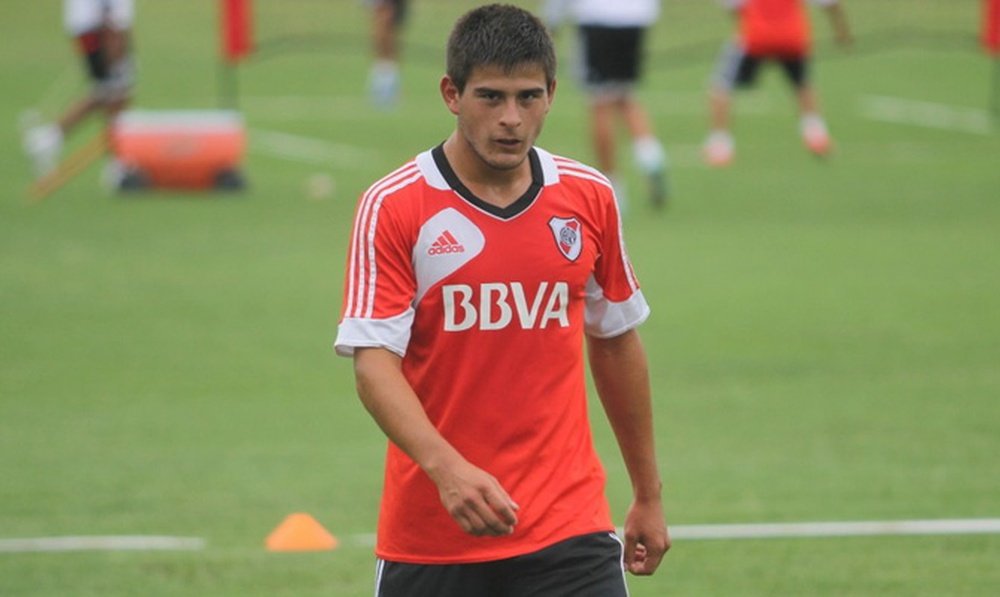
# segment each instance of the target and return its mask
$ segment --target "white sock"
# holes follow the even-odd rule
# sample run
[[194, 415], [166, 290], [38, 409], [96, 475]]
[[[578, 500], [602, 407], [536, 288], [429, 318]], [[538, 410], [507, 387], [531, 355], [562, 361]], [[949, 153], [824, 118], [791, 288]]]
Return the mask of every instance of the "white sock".
[[807, 113], [802, 115], [800, 122], [800, 130], [804, 132], [808, 130], [814, 130], [826, 133], [827, 131], [824, 119], [818, 113]]
[[653, 174], [661, 171], [665, 168], [666, 162], [666, 153], [661, 143], [654, 136], [646, 136], [635, 140], [633, 144], [633, 152], [636, 163], [642, 172], [647, 175]]

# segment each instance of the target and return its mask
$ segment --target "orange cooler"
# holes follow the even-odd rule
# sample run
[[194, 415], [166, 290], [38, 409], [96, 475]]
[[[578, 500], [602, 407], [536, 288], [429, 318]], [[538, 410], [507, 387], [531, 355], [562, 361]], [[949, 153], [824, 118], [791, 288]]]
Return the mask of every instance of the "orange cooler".
[[141, 177], [145, 186], [170, 188], [201, 189], [226, 186], [235, 178], [240, 178], [239, 169], [246, 143], [243, 119], [239, 112], [224, 110], [183, 111], [157, 111], [131, 110], [120, 114], [112, 128], [112, 146], [116, 157], [127, 170]]

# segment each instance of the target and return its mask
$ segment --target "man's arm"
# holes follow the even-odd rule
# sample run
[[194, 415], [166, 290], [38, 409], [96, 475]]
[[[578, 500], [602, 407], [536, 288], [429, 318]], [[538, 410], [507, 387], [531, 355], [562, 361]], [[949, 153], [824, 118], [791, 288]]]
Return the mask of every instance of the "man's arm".
[[400, 356], [382, 348], [357, 348], [353, 357], [357, 389], [361, 401], [387, 437], [421, 467], [437, 486], [443, 506], [464, 531], [477, 536], [486, 535], [499, 536], [511, 534], [517, 521], [516, 514], [518, 507], [494, 477], [465, 460], [451, 444], [433, 426], [411, 386], [402, 374]]
[[611, 338], [588, 337], [589, 360], [596, 387], [621, 451], [633, 488], [633, 502], [625, 520], [625, 562], [631, 573], [648, 576], [654, 572], [671, 543], [662, 508], [661, 495], [661, 483], [655, 455], [650, 386], [646, 356], [637, 332], [632, 330]]

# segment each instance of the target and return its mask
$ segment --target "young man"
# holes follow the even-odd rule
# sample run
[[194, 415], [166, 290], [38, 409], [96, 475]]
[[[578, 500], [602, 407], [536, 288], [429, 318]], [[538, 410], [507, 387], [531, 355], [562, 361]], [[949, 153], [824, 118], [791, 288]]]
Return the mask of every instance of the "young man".
[[[353, 356], [358, 396], [389, 440], [377, 542], [377, 596], [446, 597], [470, 596], [625, 597], [624, 567], [636, 574], [653, 574], [670, 543], [661, 504], [661, 485], [654, 450], [651, 399], [646, 357], [635, 329], [650, 313], [624, 249], [619, 214], [609, 180], [595, 170], [534, 147], [555, 92], [555, 52], [543, 24], [530, 13], [509, 5], [487, 5], [467, 13], [455, 25], [447, 46], [447, 72], [439, 86], [445, 104], [457, 121], [449, 138], [374, 184], [359, 201], [348, 258], [344, 305], [335, 345], [338, 355]], [[599, 395], [617, 438], [633, 486], [634, 499], [624, 521], [624, 545], [617, 538], [604, 491], [605, 475], [595, 452], [588, 423], [583, 338]]]
[[[772, 61], [780, 64], [796, 93], [800, 118], [800, 133], [806, 147], [816, 155], [822, 156], [830, 152], [831, 142], [825, 122], [820, 113], [817, 95], [809, 79], [808, 73], [811, 36], [804, 0], [723, 0], [738, 16], [739, 28], [736, 41], [727, 44], [723, 52], [710, 95], [710, 110], [712, 130], [704, 146], [704, 158], [711, 166], [726, 166], [732, 161], [735, 149], [729, 125], [733, 88], [753, 86], [761, 63]], [[810, 0], [826, 8], [831, 18], [837, 42], [847, 46], [850, 42], [850, 33], [844, 13], [838, 0]]]
[[109, 124], [129, 104], [134, 78], [134, 67], [130, 52], [132, 23], [134, 18], [134, 0], [64, 0], [64, 23], [66, 31], [74, 38], [92, 84], [88, 94], [68, 107], [56, 122], [31, 127], [25, 132], [24, 149], [33, 160], [36, 176], [41, 177], [55, 168], [65, 138], [90, 114], [102, 109]]
[[406, 16], [408, 0], [368, 0], [372, 10], [372, 37], [374, 60], [369, 75], [369, 94], [374, 104], [381, 109], [391, 109], [398, 101], [400, 82], [399, 68], [400, 56], [400, 36]]
[[660, 12], [659, 0], [547, 0], [545, 10], [547, 23], [554, 28], [561, 24], [568, 13], [578, 24], [582, 63], [583, 88], [589, 97], [591, 135], [598, 168], [614, 182], [619, 200], [624, 202], [625, 196], [617, 166], [616, 146], [617, 120], [621, 120], [631, 139], [634, 162], [649, 182], [650, 200], [654, 206], [662, 206], [667, 198], [667, 160], [664, 148], [654, 132], [650, 118], [635, 92], [641, 76], [646, 31], [655, 24]]

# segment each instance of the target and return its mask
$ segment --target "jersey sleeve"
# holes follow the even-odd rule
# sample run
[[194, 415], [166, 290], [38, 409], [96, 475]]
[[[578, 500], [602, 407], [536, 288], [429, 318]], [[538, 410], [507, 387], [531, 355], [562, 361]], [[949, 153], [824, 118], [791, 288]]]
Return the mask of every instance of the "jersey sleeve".
[[622, 233], [621, 218], [613, 195], [608, 189], [600, 218], [603, 225], [599, 236], [600, 248], [593, 275], [588, 280], [585, 291], [585, 330], [588, 335], [603, 338], [614, 337], [638, 326], [648, 318], [651, 310], [642, 294], [632, 266], [628, 258]]
[[388, 349], [400, 356], [405, 355], [414, 315], [413, 300], [417, 286], [411, 263], [412, 241], [405, 218], [391, 203], [391, 199], [370, 190], [359, 202], [351, 237], [346, 266], [342, 312], [334, 347], [337, 355], [352, 356], [357, 347], [380, 347]]

